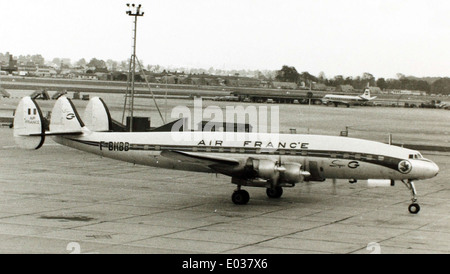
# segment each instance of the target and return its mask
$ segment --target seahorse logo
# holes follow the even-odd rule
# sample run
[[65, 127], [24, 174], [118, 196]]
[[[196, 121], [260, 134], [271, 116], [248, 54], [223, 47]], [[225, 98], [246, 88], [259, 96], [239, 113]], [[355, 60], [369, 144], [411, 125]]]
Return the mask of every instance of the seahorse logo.
[[412, 167], [411, 163], [407, 160], [405, 160], [401, 161], [398, 165], [398, 169], [401, 173], [406, 174], [410, 172], [412, 168]]

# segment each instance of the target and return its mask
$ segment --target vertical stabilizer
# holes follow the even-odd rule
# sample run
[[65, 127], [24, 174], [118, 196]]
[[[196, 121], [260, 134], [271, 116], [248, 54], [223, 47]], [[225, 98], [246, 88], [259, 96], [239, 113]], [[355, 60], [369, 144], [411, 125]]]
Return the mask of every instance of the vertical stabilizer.
[[36, 102], [29, 96], [26, 96], [21, 99], [16, 109], [14, 119], [14, 123], [13, 134], [15, 138], [15, 142], [19, 147], [27, 149], [36, 149], [40, 148], [43, 144], [45, 140], [45, 127], [43, 122], [44, 118], [40, 109]]
[[363, 95], [362, 95], [359, 97], [365, 100], [369, 100], [369, 101], [374, 99], [378, 96], [371, 97], [371, 95], [370, 88], [368, 87], [366, 87], [364, 91]]
[[76, 110], [76, 109], [72, 102], [65, 96], [61, 96], [56, 102], [53, 108], [51, 118], [50, 126], [50, 130], [49, 134], [55, 134], [74, 133], [81, 132], [81, 128], [84, 127], [84, 124]]
[[89, 130], [94, 131], [108, 131], [112, 130], [112, 122], [111, 118], [110, 113], [106, 105], [102, 99], [98, 97], [92, 97], [86, 107], [84, 115], [84, 119], [85, 125]]

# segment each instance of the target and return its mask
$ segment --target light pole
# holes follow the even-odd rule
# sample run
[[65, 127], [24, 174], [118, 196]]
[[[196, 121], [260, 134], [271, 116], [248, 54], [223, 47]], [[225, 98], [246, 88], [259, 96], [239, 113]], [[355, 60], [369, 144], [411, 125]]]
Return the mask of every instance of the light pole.
[[126, 13], [130, 16], [134, 16], [133, 47], [133, 52], [131, 58], [131, 91], [130, 112], [130, 127], [129, 131], [132, 132], [133, 130], [133, 119], [134, 99], [134, 83], [135, 79], [136, 57], [136, 42], [137, 24], [137, 20], [138, 16], [143, 16], [144, 14], [145, 13], [140, 11], [141, 7], [141, 4], [137, 5], [133, 4], [130, 5], [128, 2], [127, 6], [129, 9]]

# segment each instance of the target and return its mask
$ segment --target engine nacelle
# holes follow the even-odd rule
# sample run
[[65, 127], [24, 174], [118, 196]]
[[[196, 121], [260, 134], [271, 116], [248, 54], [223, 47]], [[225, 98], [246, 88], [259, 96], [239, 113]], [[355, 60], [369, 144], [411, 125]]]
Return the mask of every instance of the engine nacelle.
[[279, 176], [279, 166], [274, 161], [261, 159], [254, 159], [252, 160], [253, 168], [254, 170], [257, 176], [257, 177], [268, 180], [277, 180]]
[[281, 181], [294, 184], [297, 183], [301, 182], [304, 180], [304, 176], [309, 174], [309, 172], [302, 171], [301, 166], [302, 168], [301, 164], [295, 163], [286, 163], [282, 165], [285, 169], [285, 171], [280, 174], [280, 181]]
[[266, 180], [270, 180], [276, 184], [287, 183], [292, 185], [303, 181], [305, 177], [310, 176], [310, 173], [302, 170], [302, 165], [297, 163], [284, 163], [280, 166], [277, 162], [270, 160], [262, 159], [258, 159], [248, 158], [246, 166], [247, 171], [246, 174], [248, 179], [259, 178]]

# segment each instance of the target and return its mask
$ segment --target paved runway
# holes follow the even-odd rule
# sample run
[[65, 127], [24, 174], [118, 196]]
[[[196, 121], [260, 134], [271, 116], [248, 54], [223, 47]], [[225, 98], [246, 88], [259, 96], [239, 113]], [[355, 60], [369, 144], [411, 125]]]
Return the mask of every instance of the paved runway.
[[286, 189], [281, 200], [267, 199], [264, 189], [247, 187], [251, 197], [248, 205], [238, 206], [231, 203], [231, 194], [234, 188], [228, 177], [159, 169], [119, 162], [58, 145], [49, 138], [41, 149], [33, 151], [20, 150], [15, 147], [11, 129], [4, 127], [0, 129], [0, 253], [242, 253], [366, 253], [450, 253], [450, 187], [450, 163], [448, 154], [433, 152], [422, 154], [439, 164], [440, 173], [436, 178], [416, 183], [421, 212], [414, 216], [406, 210], [410, 202], [410, 192], [400, 183], [388, 188], [369, 188], [364, 181], [353, 184], [338, 179], [336, 194], [333, 193], [331, 181], [298, 185], [294, 188]]

